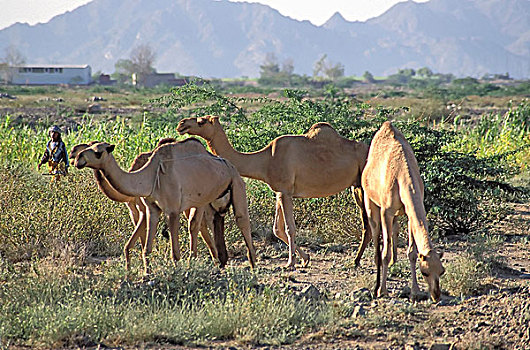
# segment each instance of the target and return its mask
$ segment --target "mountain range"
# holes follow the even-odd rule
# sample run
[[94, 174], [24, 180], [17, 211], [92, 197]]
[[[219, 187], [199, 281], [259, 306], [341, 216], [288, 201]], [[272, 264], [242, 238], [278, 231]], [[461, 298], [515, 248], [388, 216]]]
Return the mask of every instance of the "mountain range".
[[16, 23], [0, 31], [0, 55], [8, 46], [14, 46], [26, 59], [26, 63], [90, 64], [93, 70], [112, 73], [117, 60], [129, 57], [132, 49], [141, 44], [148, 44], [156, 54], [155, 68], [160, 72], [174, 72], [205, 77], [257, 77], [267, 55], [273, 52], [279, 62], [292, 59], [295, 73], [312, 75], [315, 62], [325, 54], [331, 62], [344, 65], [346, 75], [362, 75], [366, 70], [375, 75], [394, 74], [398, 69], [428, 67], [436, 72], [479, 77], [487, 73], [509, 73], [512, 77], [530, 78], [530, 0], [432, 0], [421, 3], [410, 1], [398, 3], [378, 17], [362, 22], [346, 20], [337, 12], [324, 25], [316, 26], [308, 21], [299, 21], [282, 15], [276, 10], [262, 4], [234, 2], [226, 0], [95, 0], [74, 10], [55, 17], [46, 23], [34, 25]]

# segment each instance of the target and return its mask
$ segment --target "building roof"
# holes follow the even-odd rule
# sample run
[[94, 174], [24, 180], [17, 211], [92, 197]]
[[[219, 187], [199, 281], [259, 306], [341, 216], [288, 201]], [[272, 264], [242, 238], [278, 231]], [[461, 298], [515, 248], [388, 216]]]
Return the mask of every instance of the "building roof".
[[23, 64], [21, 65], [15, 65], [12, 67], [19, 68], [86, 68], [91, 67], [87, 64], [78, 65], [72, 64]]

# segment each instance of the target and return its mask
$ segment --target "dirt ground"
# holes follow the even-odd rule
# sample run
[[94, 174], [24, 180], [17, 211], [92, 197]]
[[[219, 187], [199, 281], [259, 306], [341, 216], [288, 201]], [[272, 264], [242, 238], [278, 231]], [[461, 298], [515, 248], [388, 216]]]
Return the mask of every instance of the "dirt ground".
[[[202, 344], [201, 348], [312, 349], [530, 349], [530, 204], [513, 204], [514, 212], [497, 225], [492, 234], [499, 237], [494, 254], [500, 263], [495, 265], [490, 277], [481, 282], [481, 289], [471, 297], [454, 297], [442, 288], [443, 293], [441, 303], [433, 304], [428, 300], [412, 303], [408, 297], [410, 282], [408, 278], [391, 277], [388, 284], [390, 297], [373, 299], [370, 291], [375, 275], [372, 259], [372, 247], [367, 249], [359, 268], [355, 269], [352, 264], [356, 246], [335, 245], [321, 246], [310, 250], [312, 259], [309, 267], [287, 272], [280, 267], [286, 262], [285, 254], [273, 254], [286, 246], [279, 246], [273, 250], [264, 246], [264, 242], [257, 242], [256, 247], [261, 251], [259, 265], [263, 283], [281, 284], [288, 285], [294, 293], [350, 305], [352, 312], [336, 325], [308, 334], [292, 344], [278, 347], [264, 346], [251, 346], [230, 342]], [[442, 246], [445, 251], [443, 262], [447, 267], [470, 243], [465, 241], [449, 241]], [[406, 260], [404, 248], [399, 248], [399, 260]], [[427, 287], [419, 275], [421, 289], [427, 292]], [[243, 258], [239, 263], [236, 258], [231, 264], [245, 263]]]

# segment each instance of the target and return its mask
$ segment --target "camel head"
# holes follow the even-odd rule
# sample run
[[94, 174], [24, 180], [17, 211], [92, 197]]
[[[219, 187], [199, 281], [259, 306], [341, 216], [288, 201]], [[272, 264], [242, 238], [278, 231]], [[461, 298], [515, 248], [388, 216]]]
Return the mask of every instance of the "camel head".
[[112, 151], [114, 150], [115, 146], [104, 142], [102, 142], [93, 145], [85, 149], [78, 154], [75, 160], [74, 164], [79, 170], [85, 167], [89, 167], [95, 169], [100, 169], [107, 159]]
[[74, 165], [75, 159], [80, 152], [93, 145], [97, 143], [99, 143], [99, 141], [91, 141], [87, 143], [83, 143], [73, 146], [71, 149], [69, 153], [69, 158], [71, 166], [72, 165]]
[[194, 118], [188, 118], [182, 119], [177, 126], [177, 130], [181, 136], [186, 133], [192, 135], [197, 135], [207, 140], [212, 140], [217, 130], [217, 127], [220, 127], [219, 118], [214, 116], [204, 116], [206, 117]]
[[444, 274], [445, 270], [441, 263], [441, 259], [443, 255], [443, 252], [438, 252], [434, 250], [430, 250], [426, 255], [419, 254], [419, 263], [420, 271], [428, 285], [430, 294], [433, 301], [438, 302], [440, 299], [441, 292], [439, 280], [440, 280], [440, 276]]

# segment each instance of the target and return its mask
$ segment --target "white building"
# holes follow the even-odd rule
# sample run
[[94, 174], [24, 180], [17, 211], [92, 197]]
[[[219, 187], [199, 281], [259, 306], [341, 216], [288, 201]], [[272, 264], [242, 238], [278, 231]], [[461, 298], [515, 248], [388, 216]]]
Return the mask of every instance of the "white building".
[[28, 65], [12, 66], [12, 72], [11, 83], [18, 85], [52, 85], [63, 84], [86, 85], [91, 83], [91, 67], [88, 65], [69, 65], [47, 64], [40, 64]]

